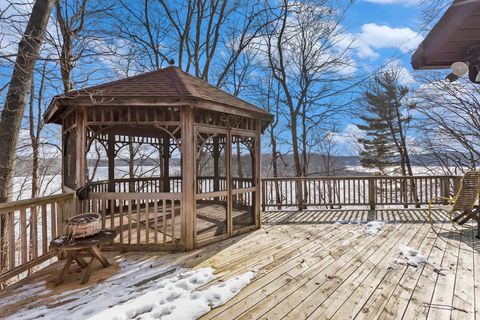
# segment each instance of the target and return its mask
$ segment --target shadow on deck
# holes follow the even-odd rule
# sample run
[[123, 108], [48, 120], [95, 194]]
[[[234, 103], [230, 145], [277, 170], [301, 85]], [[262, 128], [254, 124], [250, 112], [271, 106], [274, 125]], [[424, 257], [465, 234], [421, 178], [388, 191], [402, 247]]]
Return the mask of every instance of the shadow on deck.
[[[368, 221], [379, 220], [389, 222], [397, 222], [424, 223], [428, 220], [429, 210], [424, 208], [412, 209], [379, 209], [375, 210], [359, 209], [319, 209], [315, 210], [311, 209], [302, 211], [286, 211], [284, 210], [266, 211], [262, 213], [262, 219], [264, 223], [271, 224], [330, 224], [340, 221], [353, 220]], [[432, 210], [432, 218], [434, 223], [439, 223], [448, 220], [448, 211], [441, 208], [436, 208]]]

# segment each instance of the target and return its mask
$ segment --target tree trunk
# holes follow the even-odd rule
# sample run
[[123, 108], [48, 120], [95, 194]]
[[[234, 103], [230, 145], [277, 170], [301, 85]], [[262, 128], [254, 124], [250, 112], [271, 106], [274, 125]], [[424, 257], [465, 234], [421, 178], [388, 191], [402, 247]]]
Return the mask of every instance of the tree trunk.
[[[292, 145], [294, 161], [295, 171], [295, 176], [298, 178], [303, 176], [299, 149], [298, 146], [297, 122], [297, 117], [295, 113], [291, 117], [291, 127]], [[295, 185], [296, 189], [296, 199], [299, 211], [305, 209], [303, 198], [303, 184], [301, 180], [297, 180]]]
[[[403, 174], [408, 176], [413, 177], [413, 172], [410, 159], [407, 145], [407, 141], [403, 130], [403, 125], [400, 112], [397, 107], [396, 114], [399, 131], [400, 145], [401, 153], [403, 168]], [[410, 191], [415, 201], [417, 209], [420, 207], [419, 200], [417, 193], [416, 186], [414, 179], [412, 178], [410, 181]]]
[[[277, 161], [278, 155], [276, 138], [273, 131], [273, 128], [270, 136], [272, 159], [271, 159], [273, 171], [273, 177], [278, 177], [278, 166]], [[277, 207], [278, 210], [281, 210], [281, 197], [279, 187], [280, 189], [280, 184], [276, 179], [275, 181], [275, 195]]]
[[[13, 174], [14, 174], [14, 162], [19, 131], [22, 119], [25, 109], [35, 66], [44, 37], [48, 21], [51, 13], [54, 0], [37, 0], [34, 5], [24, 34], [19, 44], [17, 56], [1, 116], [0, 121], [0, 158], [0, 203], [6, 202], [11, 195]], [[0, 258], [0, 266], [5, 266], [6, 257], [5, 224], [6, 222], [3, 214], [0, 223], [0, 247], [1, 251]]]
[[[29, 129], [32, 151], [32, 165], [31, 172], [32, 176], [31, 193], [31, 197], [34, 198], [38, 196], [38, 189], [39, 167], [39, 142], [35, 132], [35, 127], [34, 110], [33, 112], [34, 106], [34, 97], [35, 99], [34, 90], [35, 90], [34, 85], [33, 79], [31, 83], [31, 88], [29, 110]], [[37, 120], [40, 121], [40, 119]]]

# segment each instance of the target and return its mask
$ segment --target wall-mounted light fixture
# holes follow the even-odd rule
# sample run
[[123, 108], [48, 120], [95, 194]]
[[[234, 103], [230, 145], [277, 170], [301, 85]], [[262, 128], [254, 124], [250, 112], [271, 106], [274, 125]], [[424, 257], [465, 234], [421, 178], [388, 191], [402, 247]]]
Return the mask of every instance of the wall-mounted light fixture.
[[464, 62], [456, 62], [451, 65], [451, 73], [445, 78], [451, 82], [455, 81], [469, 72], [469, 65]]

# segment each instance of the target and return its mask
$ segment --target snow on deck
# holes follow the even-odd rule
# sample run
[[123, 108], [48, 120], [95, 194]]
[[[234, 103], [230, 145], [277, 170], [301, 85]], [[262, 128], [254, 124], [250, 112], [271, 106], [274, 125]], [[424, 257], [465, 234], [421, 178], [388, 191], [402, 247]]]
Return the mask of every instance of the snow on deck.
[[103, 281], [97, 280], [97, 284], [86, 288], [70, 281], [69, 286], [73, 288], [48, 296], [53, 291], [47, 288], [47, 282], [43, 280], [35, 284], [29, 283], [19, 286], [7, 297], [1, 299], [0, 308], [5, 309], [19, 301], [30, 299], [36, 295], [47, 295], [49, 303], [31, 303], [18, 309], [16, 313], [11, 315], [6, 319], [99, 319], [196, 319], [204, 314], [228, 301], [250, 282], [255, 275], [252, 270], [238, 275], [232, 276], [221, 282], [212, 283], [217, 277], [213, 268], [209, 267], [192, 269], [169, 263], [163, 259], [152, 256], [146, 259], [138, 258], [138, 255], [127, 259], [124, 255], [113, 259], [119, 270], [113, 275]]

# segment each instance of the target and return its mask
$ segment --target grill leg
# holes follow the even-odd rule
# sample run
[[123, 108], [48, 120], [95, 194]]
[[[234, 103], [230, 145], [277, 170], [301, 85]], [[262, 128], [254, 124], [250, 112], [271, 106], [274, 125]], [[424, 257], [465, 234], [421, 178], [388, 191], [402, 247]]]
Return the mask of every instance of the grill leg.
[[479, 239], [480, 239], [480, 222], [477, 221], [477, 233], [476, 238]]

